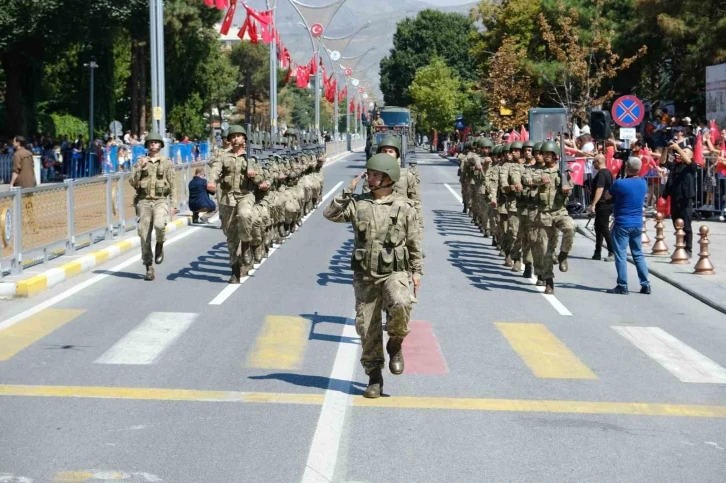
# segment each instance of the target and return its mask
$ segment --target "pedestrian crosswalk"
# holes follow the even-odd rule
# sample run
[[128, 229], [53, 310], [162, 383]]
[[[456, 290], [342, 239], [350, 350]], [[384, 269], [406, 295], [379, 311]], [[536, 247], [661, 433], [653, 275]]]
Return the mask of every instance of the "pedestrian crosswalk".
[[[632, 371], [632, 362], [645, 359], [652, 369], [672, 378], [679, 383], [726, 384], [726, 369], [713, 359], [661, 328], [619, 325], [606, 329], [605, 336], [600, 335], [603, 344], [611, 344], [619, 356], [608, 359], [608, 368], [592, 364], [599, 359], [583, 352], [592, 347], [588, 340], [578, 340], [582, 332], [561, 333], [541, 323], [495, 321], [493, 325], [499, 337], [489, 337], [486, 342], [506, 351], [512, 356], [502, 364], [485, 370], [497, 370], [505, 366], [510, 371], [520, 365], [521, 373], [537, 379], [606, 381], [618, 376], [611, 364], [623, 364], [623, 370]], [[123, 335], [116, 334], [114, 341], [102, 341], [78, 353], [98, 350], [89, 361], [97, 364], [123, 366], [159, 364], [188, 338], [192, 337], [190, 329], [198, 323], [200, 314], [179, 312], [153, 312]], [[261, 328], [257, 334], [251, 334], [243, 350], [231, 352], [237, 355], [238, 361], [225, 361], [243, 369], [275, 371], [303, 371], [307, 362], [318, 357], [319, 352], [311, 348], [311, 344], [319, 344], [310, 318], [294, 315], [268, 315], [261, 321]], [[36, 345], [40, 351], [48, 346], [41, 341], [54, 336], [54, 332], [80, 318], [86, 311], [70, 309], [45, 309], [0, 331], [0, 365], [31, 352]], [[443, 377], [449, 374], [460, 374], [467, 369], [462, 366], [451, 366], [435, 329], [436, 325], [429, 321], [410, 321], [411, 333], [404, 343], [406, 373], [414, 377]], [[616, 344], [617, 338], [628, 343]], [[106, 337], [103, 331], [97, 337]]]

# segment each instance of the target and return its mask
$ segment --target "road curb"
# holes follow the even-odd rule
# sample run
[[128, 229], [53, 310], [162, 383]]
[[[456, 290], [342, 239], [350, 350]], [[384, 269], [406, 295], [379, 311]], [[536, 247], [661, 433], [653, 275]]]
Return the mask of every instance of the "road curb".
[[[696, 299], [714, 309], [722, 313], [726, 314], [726, 306], [711, 298], [706, 297], [694, 290], [674, 279], [660, 270], [649, 265], [648, 270], [649, 273], [691, 296]], [[576, 228], [577, 232], [594, 242], [595, 241], [595, 237], [585, 229], [578, 225]], [[627, 258], [628, 262], [634, 265], [632, 257], [628, 256]]]
[[[106, 248], [82, 257], [78, 259], [55, 268], [50, 269], [42, 273], [17, 282], [4, 283], [0, 284], [0, 298], [27, 298], [37, 295], [62, 282], [80, 274], [91, 270], [110, 260], [114, 259], [126, 253], [132, 249], [140, 246], [140, 239], [137, 235], [128, 239], [116, 243]], [[190, 217], [184, 216], [166, 225], [166, 232], [170, 233], [178, 230], [190, 224]]]

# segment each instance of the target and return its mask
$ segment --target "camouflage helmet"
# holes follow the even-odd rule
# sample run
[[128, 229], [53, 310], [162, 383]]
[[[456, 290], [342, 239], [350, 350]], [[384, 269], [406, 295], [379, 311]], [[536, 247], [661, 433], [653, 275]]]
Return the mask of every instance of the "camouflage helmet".
[[247, 133], [243, 127], [239, 125], [232, 125], [228, 127], [227, 135], [227, 139], [230, 140], [230, 137], [235, 134], [243, 134], [246, 140], [248, 136]]
[[478, 146], [482, 148], [492, 148], [493, 146], [491, 139], [484, 137], [483, 137], [479, 139]]
[[373, 156], [366, 161], [366, 169], [385, 173], [394, 183], [399, 181], [400, 177], [400, 167], [397, 160], [392, 156], [384, 153], [380, 153]]
[[533, 153], [537, 153], [541, 151], [541, 148], [543, 144], [542, 142], [538, 142], [534, 144], [533, 149]]
[[534, 141], [529, 140], [525, 142], [524, 142], [522, 146], [523, 149], [528, 148], [534, 148], [535, 144]]
[[541, 147], [540, 148], [540, 152], [543, 153], [549, 152], [554, 154], [558, 154], [560, 150], [558, 145], [556, 142], [552, 141], [548, 141], [544, 143], [543, 143]]
[[510, 144], [510, 151], [516, 149], [521, 151], [523, 147], [523, 143], [518, 141], [516, 141]]
[[400, 145], [400, 141], [398, 137], [393, 135], [386, 135], [381, 141], [378, 145], [376, 152], [379, 153], [383, 147], [392, 147], [396, 149], [398, 157], [400, 153], [401, 150]]
[[510, 152], [511, 148], [511, 143], [505, 143], [507, 144], [503, 144], [502, 147], [501, 152], [504, 153]]
[[162, 136], [159, 134], [155, 132], [150, 132], [146, 135], [145, 139], [144, 146], [148, 148], [148, 143], [151, 141], [157, 141], [161, 143], [161, 147], [163, 148], [165, 144]]

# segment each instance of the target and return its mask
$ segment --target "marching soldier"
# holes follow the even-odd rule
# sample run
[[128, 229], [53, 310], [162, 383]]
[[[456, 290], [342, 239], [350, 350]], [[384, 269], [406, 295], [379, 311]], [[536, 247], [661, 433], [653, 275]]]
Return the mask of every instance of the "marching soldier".
[[564, 272], [568, 271], [567, 256], [573, 245], [575, 228], [574, 222], [567, 212], [566, 203], [571, 191], [571, 185], [563, 186], [563, 182], [558, 165], [558, 155], [559, 149], [557, 143], [550, 141], [543, 143], [540, 151], [543, 155], [545, 166], [535, 178], [534, 183], [538, 185], [538, 195], [539, 199], [537, 224], [538, 232], [536, 247], [538, 254], [537, 258], [540, 265], [538, 270], [545, 282], [545, 294], [554, 294], [554, 282], [553, 259], [554, 245], [550, 242], [558, 229], [563, 235], [561, 250], [558, 258], [560, 271]]
[[489, 214], [490, 222], [493, 227], [492, 246], [497, 247], [501, 247], [502, 233], [497, 201], [499, 188], [499, 176], [501, 169], [501, 153], [504, 146], [498, 145], [493, 148], [493, 156], [492, 164], [489, 169], [485, 180], [487, 201], [489, 206]]
[[508, 208], [510, 224], [509, 225], [511, 233], [510, 244], [510, 257], [513, 265], [511, 271], [516, 272], [522, 272], [522, 259], [524, 232], [527, 228], [521, 226], [521, 219], [526, 216], [527, 200], [524, 192], [523, 177], [525, 168], [524, 165], [525, 159], [522, 155], [523, 143], [519, 142], [513, 142], [510, 150], [513, 162], [509, 166], [509, 170], [510, 200]]
[[[227, 238], [232, 274], [229, 280], [229, 284], [239, 284], [241, 277], [242, 265], [249, 266], [252, 260], [252, 252], [256, 251], [258, 247], [253, 243], [253, 228], [255, 213], [253, 209], [255, 202], [255, 190], [258, 185], [260, 189], [266, 189], [270, 187], [266, 181], [257, 182], [257, 166], [246, 157], [246, 149], [247, 135], [243, 127], [234, 125], [229, 127], [227, 137], [231, 144], [231, 149], [223, 154], [218, 162], [212, 167], [209, 178], [209, 190], [216, 190], [216, 184], [220, 185], [221, 190], [220, 199], [220, 216], [224, 233]], [[254, 240], [258, 245], [262, 240]]]
[[[382, 370], [385, 362], [383, 350], [382, 310], [388, 314], [387, 327], [389, 339], [386, 349], [389, 355], [389, 369], [392, 374], [401, 374], [405, 371], [401, 344], [409, 332], [408, 325], [410, 319], [411, 301], [409, 290], [409, 271], [413, 273], [414, 296], [418, 293], [423, 267], [419, 227], [413, 202], [393, 192], [393, 187], [400, 178], [400, 167], [392, 156], [383, 153], [372, 156], [366, 163], [367, 172], [360, 175], [325, 209], [324, 216], [330, 221], [342, 223], [353, 223], [355, 243], [351, 263], [354, 274], [354, 289], [356, 301], [356, 330], [361, 338], [362, 352], [361, 361], [369, 380], [364, 396], [368, 398], [377, 398], [381, 396], [383, 384]], [[357, 185], [366, 173], [370, 192], [359, 195], [353, 193]]]
[[[151, 240], [152, 228], [156, 235], [156, 244], [154, 254], [154, 260], [156, 264], [161, 264], [164, 258], [163, 247], [165, 239], [165, 226], [177, 212], [177, 193], [175, 183], [175, 174], [173, 164], [168, 157], [159, 154], [164, 145], [163, 138], [157, 133], [151, 132], [146, 136], [145, 143], [149, 155], [140, 157], [132, 170], [130, 181], [131, 186], [136, 190], [136, 208], [138, 221], [138, 233], [141, 239], [142, 261], [146, 268], [145, 281], [153, 281], [155, 277], [152, 261]], [[170, 202], [166, 201], [170, 197]]]

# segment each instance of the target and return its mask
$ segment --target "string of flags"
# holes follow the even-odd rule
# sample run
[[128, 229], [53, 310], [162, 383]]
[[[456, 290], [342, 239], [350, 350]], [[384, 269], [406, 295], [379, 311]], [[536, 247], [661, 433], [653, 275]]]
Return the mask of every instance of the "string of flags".
[[[262, 11], [257, 11], [250, 7], [240, 0], [204, 0], [205, 6], [222, 10], [227, 10], [220, 28], [220, 33], [225, 36], [229, 34], [239, 4], [245, 9], [246, 18], [236, 35], [241, 39], [248, 39], [253, 45], [261, 42], [266, 45], [275, 42], [277, 49], [277, 59], [281, 68], [287, 70], [285, 82], [290, 83], [295, 76], [295, 85], [300, 88], [307, 88], [311, 77], [316, 75], [320, 68], [324, 85], [325, 98], [330, 102], [334, 102], [336, 90], [338, 89], [337, 80], [333, 74], [327, 76], [321, 59], [315, 54], [307, 64], [298, 64], [292, 60], [290, 52], [281, 40], [279, 32], [276, 28], [272, 10]], [[359, 114], [367, 111], [365, 104], [351, 99], [350, 112], [355, 112], [356, 102]], [[323, 26], [315, 23], [311, 28], [312, 35], [320, 38], [323, 34]], [[342, 89], [338, 91], [338, 99], [348, 97], [347, 85]], [[345, 77], [351, 77], [352, 69], [343, 69]], [[359, 93], [364, 95], [364, 90], [360, 88]]]

